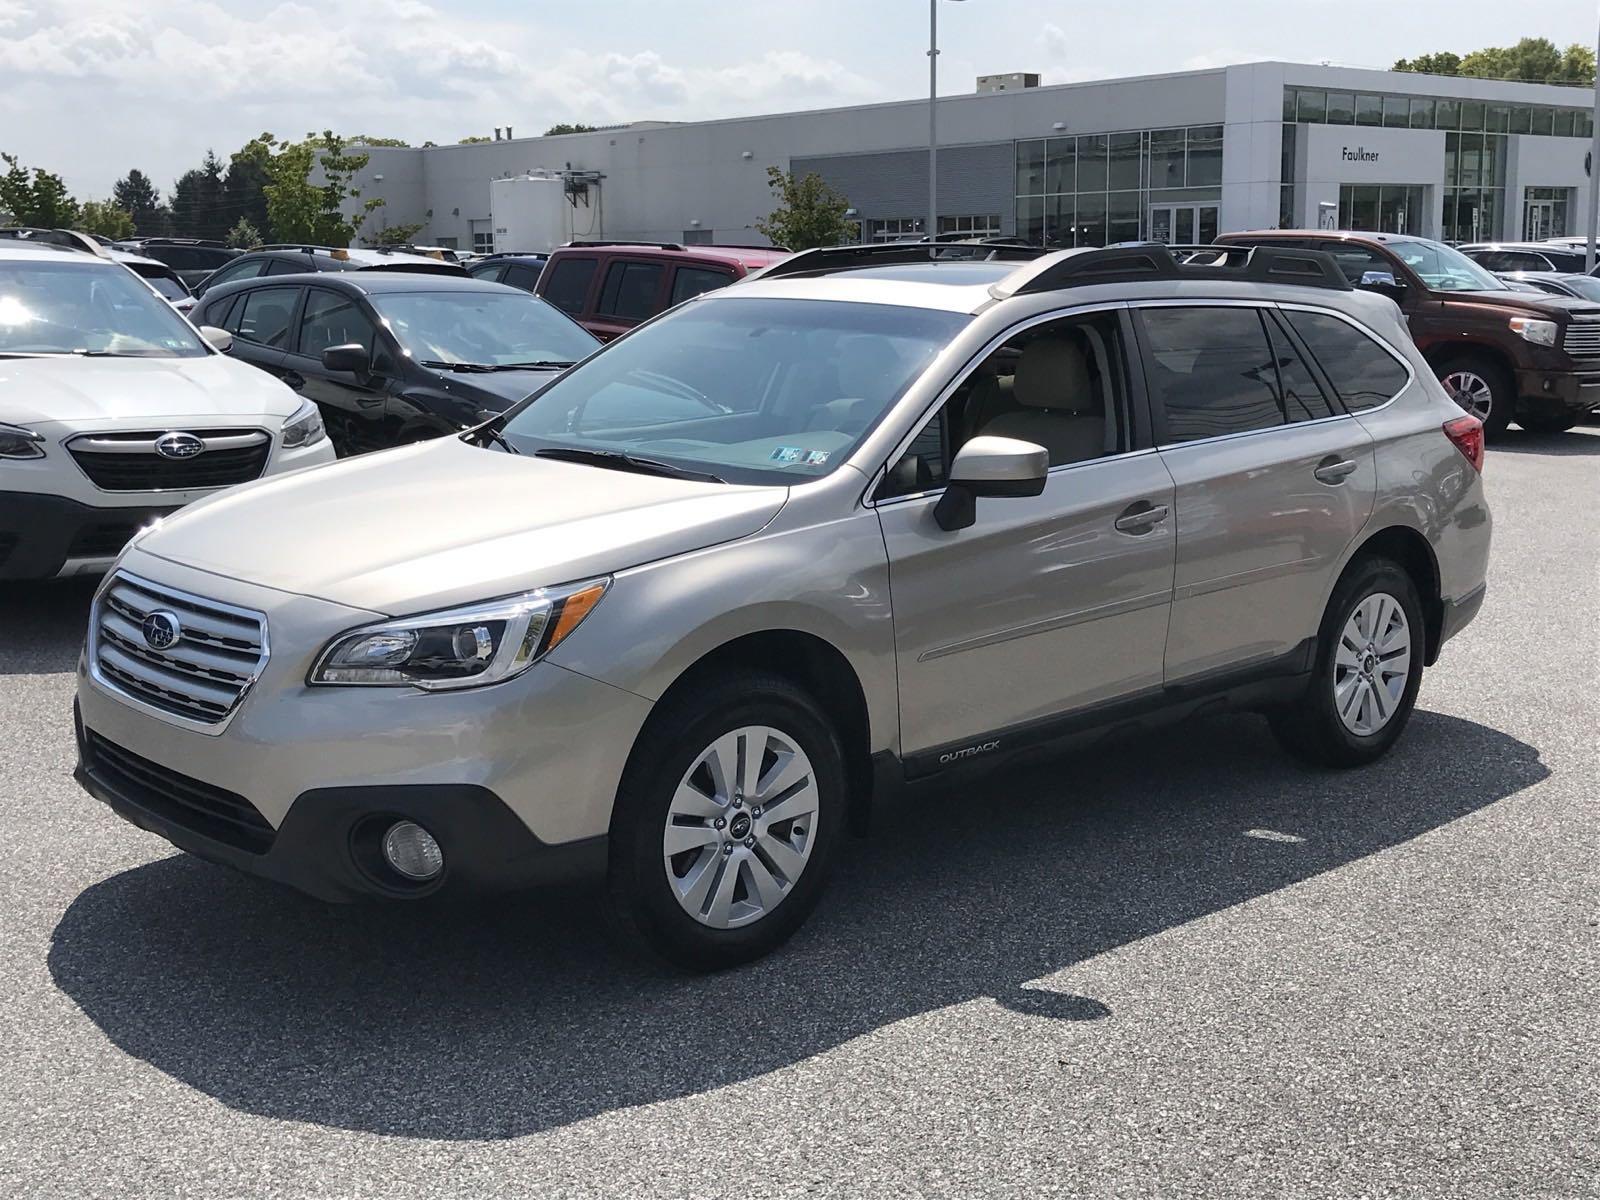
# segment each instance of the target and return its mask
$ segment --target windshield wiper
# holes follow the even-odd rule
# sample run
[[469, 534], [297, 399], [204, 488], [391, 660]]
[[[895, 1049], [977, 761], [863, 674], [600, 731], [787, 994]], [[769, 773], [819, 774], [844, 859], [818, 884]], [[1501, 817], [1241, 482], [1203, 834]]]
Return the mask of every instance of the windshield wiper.
[[631, 470], [640, 473], [722, 484], [727, 483], [725, 479], [712, 473], [692, 470], [664, 462], [615, 451], [566, 447], [549, 447], [535, 451], [535, 456], [588, 464], [613, 469]]
[[442, 370], [447, 370], [464, 373], [473, 373], [488, 372], [496, 369], [491, 365], [466, 362], [448, 362], [440, 360], [419, 360], [418, 365], [428, 368]]
[[483, 373], [514, 370], [537, 369], [566, 369], [575, 364], [569, 361], [544, 360], [497, 364], [491, 364], [467, 362], [448, 362], [437, 360], [420, 360], [418, 365], [432, 369], [449, 370], [464, 373]]

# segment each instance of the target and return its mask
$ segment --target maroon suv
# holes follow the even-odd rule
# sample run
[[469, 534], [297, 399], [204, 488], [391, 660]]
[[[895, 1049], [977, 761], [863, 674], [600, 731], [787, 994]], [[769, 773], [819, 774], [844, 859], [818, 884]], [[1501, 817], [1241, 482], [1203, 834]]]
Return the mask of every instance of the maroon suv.
[[700, 244], [576, 241], [553, 251], [536, 284], [536, 293], [565, 312], [601, 341], [608, 341], [646, 319], [697, 294], [723, 287], [790, 254], [783, 248]]
[[1462, 407], [1480, 417], [1489, 436], [1499, 435], [1513, 419], [1530, 432], [1550, 433], [1568, 430], [1600, 404], [1600, 305], [1583, 300], [1512, 290], [1482, 267], [1443, 243], [1406, 235], [1318, 230], [1247, 231], [1218, 237], [1217, 243], [1298, 247], [1327, 251], [1337, 260], [1352, 284], [1391, 296], [1405, 313], [1413, 338], [1446, 387]]

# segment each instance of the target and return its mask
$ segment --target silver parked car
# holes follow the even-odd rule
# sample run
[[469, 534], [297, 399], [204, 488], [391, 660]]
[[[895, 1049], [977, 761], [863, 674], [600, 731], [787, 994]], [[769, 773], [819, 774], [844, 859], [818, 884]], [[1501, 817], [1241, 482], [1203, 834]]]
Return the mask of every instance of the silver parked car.
[[413, 898], [603, 869], [619, 923], [678, 964], [715, 968], [763, 954], [795, 931], [818, 899], [839, 839], [885, 791], [980, 765], [1087, 728], [1158, 720], [1226, 704], [1265, 712], [1286, 748], [1311, 762], [1354, 767], [1382, 756], [1404, 729], [1424, 670], [1481, 605], [1490, 537], [1479, 423], [1444, 395], [1389, 300], [1354, 289], [1319, 251], [1235, 248], [1208, 266], [1181, 266], [1161, 247], [1066, 251], [1018, 262], [929, 260], [926, 246], [816, 250], [670, 310], [477, 430], [235, 489], [187, 508], [134, 541], [96, 597], [78, 688], [80, 782], [127, 818], [190, 851], [331, 899]]

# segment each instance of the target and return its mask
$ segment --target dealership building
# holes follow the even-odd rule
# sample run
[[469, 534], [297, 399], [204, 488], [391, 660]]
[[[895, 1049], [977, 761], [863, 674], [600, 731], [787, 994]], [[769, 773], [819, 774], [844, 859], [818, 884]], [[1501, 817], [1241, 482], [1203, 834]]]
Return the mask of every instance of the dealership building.
[[[1326, 66], [1270, 62], [1115, 80], [1040, 87], [1034, 75], [985, 76], [974, 94], [942, 97], [938, 103], [939, 232], [1021, 236], [1055, 246], [1094, 246], [1137, 238], [1201, 242], [1224, 231], [1274, 227], [1333, 227], [1410, 233], [1459, 241], [1536, 238], [1583, 232], [1591, 113], [1588, 89]], [[927, 100], [919, 100], [692, 123], [642, 122], [582, 134], [523, 138], [499, 129], [491, 142], [407, 149], [375, 147], [359, 184], [386, 201], [373, 225], [425, 223], [416, 240], [478, 250], [541, 250], [575, 237], [762, 244], [752, 224], [772, 209], [767, 167], [818, 173], [847, 199], [864, 241], [924, 232], [927, 203]]]

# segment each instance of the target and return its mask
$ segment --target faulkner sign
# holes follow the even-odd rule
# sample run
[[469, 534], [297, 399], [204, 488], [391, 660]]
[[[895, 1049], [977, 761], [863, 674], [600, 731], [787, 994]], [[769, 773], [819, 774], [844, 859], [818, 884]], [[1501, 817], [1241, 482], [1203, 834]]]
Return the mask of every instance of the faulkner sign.
[[[1333, 192], [1317, 198], [1337, 200], [1337, 189], [1340, 184], [1355, 183], [1443, 185], [1445, 169], [1445, 134], [1438, 130], [1378, 127], [1354, 128], [1324, 125], [1305, 125], [1296, 164], [1299, 181], [1330, 186]], [[1309, 220], [1315, 209], [1311, 207], [1301, 219]]]
[[1362, 162], [1375, 163], [1379, 161], [1380, 155], [1378, 151], [1367, 149], [1363, 146], [1354, 147], [1344, 146], [1341, 152], [1342, 160], [1349, 162]]

